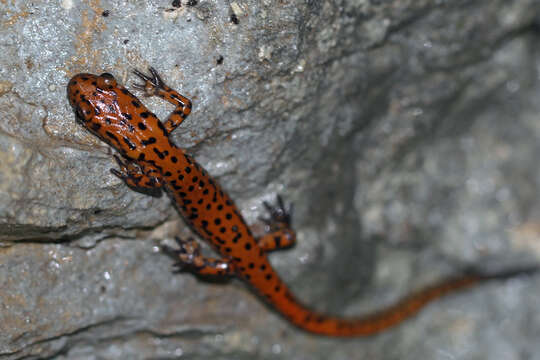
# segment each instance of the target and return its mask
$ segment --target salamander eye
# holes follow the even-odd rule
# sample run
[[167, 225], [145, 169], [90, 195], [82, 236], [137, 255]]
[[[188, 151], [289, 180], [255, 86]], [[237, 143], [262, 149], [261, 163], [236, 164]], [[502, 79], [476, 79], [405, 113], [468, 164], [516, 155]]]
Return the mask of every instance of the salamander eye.
[[100, 77], [105, 85], [110, 86], [116, 86], [116, 81], [114, 77], [114, 76], [109, 73], [102, 73], [100, 76]]

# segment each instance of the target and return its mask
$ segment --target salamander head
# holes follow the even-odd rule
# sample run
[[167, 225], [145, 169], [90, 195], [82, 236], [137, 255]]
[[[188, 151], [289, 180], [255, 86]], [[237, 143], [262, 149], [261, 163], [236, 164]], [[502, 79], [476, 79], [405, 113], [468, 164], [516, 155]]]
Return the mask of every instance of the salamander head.
[[123, 154], [132, 158], [137, 158], [147, 145], [162, 141], [169, 143], [161, 124], [154, 114], [150, 113], [139, 100], [115, 80], [111, 74], [107, 73], [97, 75], [82, 73], [73, 77], [69, 82], [67, 88], [68, 99], [76, 114], [78, 121], [93, 133], [105, 141]]
[[101, 113], [99, 108], [96, 103], [101, 99], [106, 103], [106, 99], [116, 98], [114, 90], [119, 85], [111, 74], [105, 73], [99, 76], [85, 73], [82, 73], [75, 76], [68, 82], [67, 93], [69, 101], [76, 113], [78, 119], [84, 123], [91, 121], [93, 117]]

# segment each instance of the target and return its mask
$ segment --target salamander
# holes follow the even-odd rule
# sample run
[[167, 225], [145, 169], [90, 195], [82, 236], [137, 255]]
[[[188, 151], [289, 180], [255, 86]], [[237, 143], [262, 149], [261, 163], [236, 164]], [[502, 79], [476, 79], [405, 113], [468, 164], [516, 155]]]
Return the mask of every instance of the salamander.
[[490, 279], [503, 278], [536, 271], [536, 267], [491, 274], [471, 273], [451, 278], [409, 296], [391, 306], [376, 313], [356, 318], [341, 318], [312, 311], [297, 300], [271, 266], [267, 257], [269, 251], [286, 248], [294, 244], [296, 237], [291, 225], [291, 214], [279, 196], [276, 205], [264, 204], [269, 212], [269, 218], [265, 219], [268, 231], [266, 235], [255, 237], [233, 201], [214, 179], [187, 153], [172, 142], [170, 135], [190, 114], [192, 107], [191, 101], [166, 85], [155, 69], [149, 67], [150, 76], [135, 70], [135, 75], [141, 79], [142, 84], [134, 84], [135, 88], [143, 91], [148, 96], [157, 96], [174, 105], [175, 109], [163, 123], [109, 73], [98, 75], [83, 73], [73, 76], [67, 87], [68, 98], [79, 122], [87, 129], [115, 149], [120, 156], [114, 156], [120, 168], [110, 170], [133, 190], [161, 194], [162, 190], [168, 194], [187, 223], [196, 234], [210, 243], [221, 258], [206, 258], [201, 255], [198, 244], [192, 239], [176, 239], [178, 248], [163, 247], [164, 251], [175, 258], [179, 267], [197, 274], [215, 276], [235, 276], [245, 281], [274, 308], [297, 327], [316, 334], [341, 337], [371, 335], [396, 325], [415, 314], [428, 303], [442, 296]]

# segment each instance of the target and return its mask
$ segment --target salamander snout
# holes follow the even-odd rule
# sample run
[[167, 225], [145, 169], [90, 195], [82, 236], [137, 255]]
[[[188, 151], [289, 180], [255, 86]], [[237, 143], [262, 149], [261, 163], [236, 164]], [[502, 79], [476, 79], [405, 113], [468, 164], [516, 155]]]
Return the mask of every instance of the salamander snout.
[[92, 107], [89, 101], [89, 99], [95, 91], [96, 86], [92, 84], [97, 84], [97, 78], [95, 75], [82, 73], [74, 76], [69, 82], [67, 88], [67, 94], [70, 104], [76, 113], [78, 120], [85, 122], [89, 121], [93, 115]]

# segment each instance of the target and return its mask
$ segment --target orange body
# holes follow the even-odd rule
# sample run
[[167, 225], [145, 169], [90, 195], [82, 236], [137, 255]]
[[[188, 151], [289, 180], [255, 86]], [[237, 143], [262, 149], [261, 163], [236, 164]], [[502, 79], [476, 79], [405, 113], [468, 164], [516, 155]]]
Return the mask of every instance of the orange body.
[[235, 275], [247, 282], [286, 318], [299, 327], [310, 332], [331, 336], [357, 336], [374, 334], [399, 323], [419, 311], [426, 303], [448, 293], [496, 276], [471, 275], [449, 280], [420, 292], [378, 313], [355, 319], [350, 319], [327, 316], [311, 311], [296, 300], [269, 263], [266, 252], [291, 245], [295, 239], [294, 231], [290, 228], [289, 217], [280, 200], [280, 206], [275, 208], [265, 204], [270, 211], [272, 217], [267, 221], [272, 232], [260, 238], [255, 237], [231, 199], [197, 162], [171, 141], [169, 135], [185, 118], [190, 112], [191, 104], [189, 100], [165, 85], [156, 72], [151, 68], [151, 77], [135, 71], [145, 84], [135, 86], [150, 96], [158, 96], [174, 104], [176, 108], [165, 123], [161, 123], [138, 99], [117, 82], [112, 75], [106, 73], [99, 76], [90, 74], [78, 74], [71, 79], [68, 85], [68, 98], [77, 115], [78, 119], [85, 127], [117, 150], [123, 159], [117, 158], [121, 170], [110, 170], [132, 188], [154, 192], [164, 189], [172, 198], [182, 216], [195, 232], [211, 244], [221, 256], [220, 260], [201, 257], [196, 242], [177, 240], [181, 248], [173, 252], [180, 264], [200, 274], [213, 275]]

